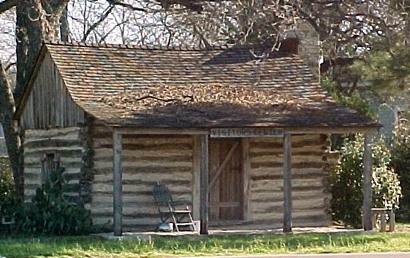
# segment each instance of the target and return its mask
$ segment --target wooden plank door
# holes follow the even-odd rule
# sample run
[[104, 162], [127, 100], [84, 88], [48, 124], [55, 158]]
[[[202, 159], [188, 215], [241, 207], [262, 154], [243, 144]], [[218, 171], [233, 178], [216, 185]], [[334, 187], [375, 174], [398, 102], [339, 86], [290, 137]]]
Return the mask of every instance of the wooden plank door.
[[214, 221], [221, 220], [239, 220], [243, 219], [243, 175], [242, 152], [242, 148], [240, 139], [211, 139], [209, 143], [209, 164], [210, 174], [209, 189], [209, 218]]

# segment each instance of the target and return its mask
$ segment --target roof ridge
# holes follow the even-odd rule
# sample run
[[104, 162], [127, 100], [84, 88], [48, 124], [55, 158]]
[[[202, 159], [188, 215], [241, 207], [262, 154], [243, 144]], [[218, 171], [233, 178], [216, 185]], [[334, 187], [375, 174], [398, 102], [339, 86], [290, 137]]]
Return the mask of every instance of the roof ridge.
[[269, 46], [265, 43], [257, 44], [237, 44], [213, 45], [209, 47], [201, 47], [185, 45], [174, 46], [169, 46], [148, 44], [144, 45], [145, 44], [125, 44], [105, 43], [83, 42], [73, 41], [69, 41], [71, 42], [57, 40], [57, 41], [48, 40], [44, 40], [42, 44], [49, 45], [71, 46], [84, 47], [96, 47], [130, 49], [155, 50], [181, 50], [190, 51], [213, 50], [240, 49], [248, 49], [252, 47], [256, 48], [261, 47], [265, 47]]

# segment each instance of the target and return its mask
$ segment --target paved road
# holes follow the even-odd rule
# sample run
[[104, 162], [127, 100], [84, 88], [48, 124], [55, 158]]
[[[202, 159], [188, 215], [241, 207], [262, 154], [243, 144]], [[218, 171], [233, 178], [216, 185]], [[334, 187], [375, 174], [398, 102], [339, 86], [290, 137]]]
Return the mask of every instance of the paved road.
[[308, 254], [286, 255], [288, 254], [282, 255], [260, 255], [238, 256], [207, 256], [201, 258], [277, 258], [281, 257], [286, 258], [317, 258], [315, 257], [322, 258], [410, 258], [410, 253], [395, 253], [391, 252], [389, 253], [364, 253], [342, 254]]

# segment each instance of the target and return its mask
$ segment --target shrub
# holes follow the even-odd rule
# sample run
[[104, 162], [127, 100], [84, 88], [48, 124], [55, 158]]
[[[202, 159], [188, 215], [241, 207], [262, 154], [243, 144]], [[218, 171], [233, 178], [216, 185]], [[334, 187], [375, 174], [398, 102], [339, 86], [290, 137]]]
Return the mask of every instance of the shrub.
[[[334, 220], [340, 221], [347, 225], [355, 227], [360, 227], [361, 223], [361, 212], [363, 197], [363, 167], [364, 137], [358, 134], [353, 140], [346, 140], [340, 152], [340, 161], [331, 177], [332, 183], [332, 207]], [[389, 150], [382, 141], [377, 141], [372, 146], [372, 154], [373, 160], [372, 169], [373, 173], [372, 180], [373, 198], [372, 202], [374, 207], [384, 207], [387, 205], [391, 205], [396, 208], [398, 207], [401, 190], [400, 183], [396, 174], [390, 166], [391, 156]]]
[[401, 203], [400, 208], [397, 212], [396, 217], [398, 221], [405, 222], [410, 222], [410, 134], [410, 125], [408, 120], [403, 119], [400, 124], [396, 128], [393, 141], [392, 156], [392, 164], [395, 170], [400, 178], [400, 183], [402, 188], [403, 198], [401, 199]]
[[25, 233], [55, 235], [76, 235], [90, 233], [92, 224], [90, 211], [86, 210], [82, 204], [74, 203], [69, 201], [64, 194], [64, 190], [69, 186], [63, 176], [64, 168], [58, 168], [50, 174], [50, 178], [39, 188], [36, 191], [31, 203], [26, 204], [18, 210], [16, 222], [19, 231]]
[[15, 192], [12, 172], [8, 158], [9, 157], [0, 157], [0, 214], [3, 215], [11, 215], [13, 212], [13, 210], [15, 202]]

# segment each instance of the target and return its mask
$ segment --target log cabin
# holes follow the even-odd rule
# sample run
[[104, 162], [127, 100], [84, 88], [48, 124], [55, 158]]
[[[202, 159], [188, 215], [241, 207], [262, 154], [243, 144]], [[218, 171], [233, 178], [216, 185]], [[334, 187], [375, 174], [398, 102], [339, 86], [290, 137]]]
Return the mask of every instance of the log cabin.
[[278, 50], [270, 44], [218, 47], [207, 49], [90, 44], [86, 43], [44, 43], [36, 64], [16, 112], [16, 117], [25, 131], [24, 146], [24, 190], [26, 201], [30, 200], [50, 169], [57, 163], [65, 169], [65, 175], [71, 187], [66, 195], [74, 201], [83, 202], [91, 212], [94, 225], [110, 225], [115, 235], [120, 235], [125, 231], [154, 229], [159, 220], [152, 192], [154, 183], [161, 180], [169, 187], [174, 197], [189, 202], [195, 219], [200, 221], [200, 232], [207, 235], [209, 227], [245, 226], [259, 228], [283, 228], [283, 232], [291, 232], [293, 226], [327, 226], [331, 224], [329, 169], [326, 152], [330, 144], [329, 135], [333, 133], [364, 133], [366, 141], [364, 168], [364, 230], [371, 230], [370, 212], [371, 188], [370, 184], [371, 166], [370, 142], [378, 124], [367, 117], [340, 105], [328, 96], [308, 67], [296, 54], [294, 41], [287, 45], [285, 40]]

